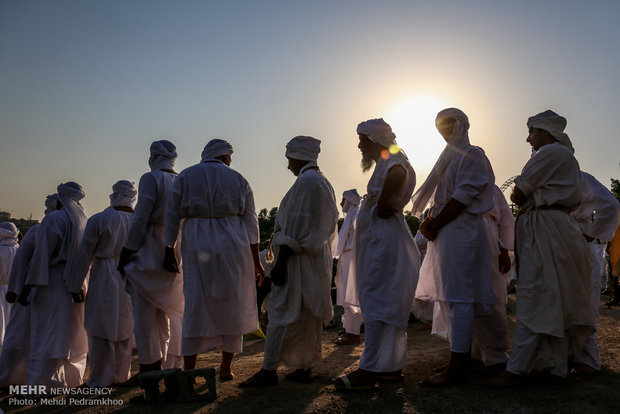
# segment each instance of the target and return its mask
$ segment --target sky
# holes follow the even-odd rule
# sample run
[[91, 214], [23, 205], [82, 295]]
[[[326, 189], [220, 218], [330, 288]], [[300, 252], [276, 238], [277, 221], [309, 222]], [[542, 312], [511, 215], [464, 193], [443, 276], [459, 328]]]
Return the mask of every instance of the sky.
[[286, 169], [285, 144], [296, 135], [309, 135], [322, 140], [318, 164], [333, 186], [338, 200], [345, 189], [356, 188], [363, 195], [371, 173], [361, 173], [356, 125], [364, 120], [382, 117], [393, 126], [399, 146], [407, 153], [416, 172], [418, 188], [446, 144], [433, 126], [436, 113], [446, 107], [459, 107], [470, 117], [470, 142], [483, 148], [492, 164], [498, 185], [519, 173], [530, 155], [526, 118], [549, 108], [568, 118], [567, 129], [581, 167], [609, 188], [611, 178], [620, 178], [620, 141], [616, 124], [620, 115], [620, 3], [616, 0], [553, 1], [435, 0], [338, 1], [132, 0], [0, 0], [0, 209], [16, 217], [42, 219], [45, 196], [54, 192], [60, 182], [77, 181], [87, 193], [83, 203], [89, 216], [108, 207], [112, 184], [123, 178], [136, 182], [148, 169], [149, 146], [153, 140], [168, 139], [178, 147], [177, 171], [199, 162], [203, 147], [212, 138], [227, 139], [234, 147], [232, 167], [245, 176], [253, 189], [257, 209], [276, 207], [296, 178]]

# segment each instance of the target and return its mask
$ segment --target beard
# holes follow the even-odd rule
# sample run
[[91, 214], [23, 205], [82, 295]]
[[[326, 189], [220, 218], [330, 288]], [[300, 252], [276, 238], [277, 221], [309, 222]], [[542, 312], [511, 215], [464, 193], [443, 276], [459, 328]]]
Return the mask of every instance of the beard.
[[362, 156], [361, 165], [363, 173], [364, 172], [366, 172], [374, 166], [375, 160], [367, 154], [363, 153]]

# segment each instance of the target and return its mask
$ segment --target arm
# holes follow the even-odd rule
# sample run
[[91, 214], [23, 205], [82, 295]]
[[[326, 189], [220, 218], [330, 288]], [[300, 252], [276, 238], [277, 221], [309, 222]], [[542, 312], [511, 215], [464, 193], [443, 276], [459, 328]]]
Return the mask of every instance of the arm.
[[406, 180], [406, 171], [402, 166], [396, 165], [389, 170], [380, 196], [377, 205], [377, 215], [381, 218], [388, 218], [392, 216], [397, 212], [397, 208], [392, 205], [392, 201], [405, 184]]
[[67, 280], [67, 288], [74, 296], [83, 292], [82, 286], [85, 278], [88, 273], [96, 249], [99, 242], [99, 226], [98, 220], [99, 216], [97, 215], [88, 220], [78, 251], [76, 259], [69, 280]]
[[164, 236], [165, 250], [163, 268], [169, 272], [174, 273], [180, 273], [174, 247], [178, 236], [181, 218], [180, 213], [180, 207], [183, 196], [183, 174], [173, 182], [167, 197], [166, 209], [164, 227]]
[[429, 215], [420, 225], [420, 232], [430, 241], [434, 241], [437, 237], [440, 229], [455, 219], [464, 211], [467, 206], [454, 198], [451, 198], [441, 211], [436, 217], [432, 218]]

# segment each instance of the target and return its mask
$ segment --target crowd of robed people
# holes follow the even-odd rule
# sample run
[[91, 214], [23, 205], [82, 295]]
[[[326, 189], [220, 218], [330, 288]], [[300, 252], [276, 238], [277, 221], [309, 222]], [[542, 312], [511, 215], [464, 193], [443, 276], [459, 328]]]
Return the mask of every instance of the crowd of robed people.
[[[149, 171], [141, 177], [137, 190], [130, 180], [114, 183], [108, 209], [87, 218], [79, 201], [86, 195], [77, 182], [62, 183], [45, 201], [45, 219], [28, 231], [19, 246], [17, 228], [11, 223], [0, 223], [0, 286], [2, 297], [0, 387], [20, 384], [75, 387], [136, 386], [138, 374], [168, 368], [195, 369], [198, 355], [216, 348], [221, 350], [220, 381], [233, 380], [233, 355], [243, 352], [243, 335], [259, 330], [260, 307], [266, 293], [259, 286], [270, 286], [263, 364], [255, 374], [239, 383], [240, 387], [276, 386], [281, 363], [291, 369], [284, 378], [304, 384], [313, 380], [312, 367], [321, 357], [322, 329], [334, 316], [331, 294], [333, 257], [338, 258], [336, 303], [344, 308], [343, 331], [335, 343], [342, 346], [361, 344], [364, 325], [364, 346], [358, 369], [331, 380], [336, 389], [374, 389], [382, 383], [402, 382], [407, 364], [407, 327], [411, 314], [432, 325], [432, 332], [449, 340], [451, 354], [447, 364], [428, 374], [422, 386], [446, 386], [464, 383], [475, 368], [498, 374], [487, 382], [492, 387], [516, 386], [538, 373], [554, 383], [564, 382], [570, 370], [583, 375], [601, 370], [596, 334], [601, 285], [601, 258], [611, 242], [611, 262], [617, 277], [620, 243], [617, 227], [620, 204], [600, 182], [580, 169], [566, 129], [566, 119], [548, 110], [526, 120], [532, 155], [515, 181], [511, 199], [520, 208], [516, 223], [483, 149], [469, 143], [469, 119], [460, 109], [448, 108], [438, 113], [435, 125], [447, 144], [425, 182], [416, 190], [415, 171], [384, 119], [370, 119], [357, 126], [363, 172], [373, 170], [363, 197], [354, 189], [344, 191], [340, 205], [346, 217], [338, 234], [338, 203], [332, 187], [318, 165], [321, 141], [309, 136], [295, 136], [285, 147], [288, 168], [297, 178], [280, 203], [268, 251], [259, 252], [259, 228], [250, 182], [231, 167], [233, 148], [229, 142], [215, 138], [204, 147], [200, 162], [178, 173], [174, 170], [177, 149], [169, 140], [154, 141], [150, 148]], [[517, 272], [516, 325], [510, 357], [506, 310], [506, 274], [511, 268], [512, 251]], [[422, 219], [417, 237], [425, 241], [424, 258], [405, 221], [403, 209], [412, 200], [412, 213]], [[132, 347], [138, 352], [139, 372], [131, 377]], [[91, 373], [83, 383], [88, 353]]]

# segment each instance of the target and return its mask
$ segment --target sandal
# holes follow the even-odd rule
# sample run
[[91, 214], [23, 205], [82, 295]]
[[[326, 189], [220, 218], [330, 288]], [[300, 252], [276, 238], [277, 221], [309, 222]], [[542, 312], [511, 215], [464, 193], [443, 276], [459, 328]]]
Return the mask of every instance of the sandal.
[[296, 370], [285, 375], [285, 379], [292, 381], [305, 384], [312, 383], [314, 379], [313, 378], [311, 373], [311, 369], [306, 370], [302, 369], [296, 369]]
[[361, 337], [362, 336], [353, 334], [347, 333], [345, 333], [336, 339], [335, 344], [338, 345], [357, 345], [361, 343]]
[[235, 376], [232, 371], [220, 371], [219, 378], [221, 382], [224, 382], [232, 380], [236, 377]]
[[365, 391], [374, 391], [378, 389], [377, 382], [374, 373], [357, 369], [359, 370], [332, 380], [332, 384], [335, 386], [336, 390]]

